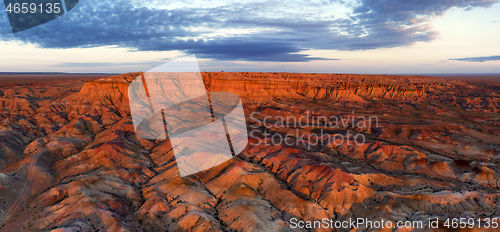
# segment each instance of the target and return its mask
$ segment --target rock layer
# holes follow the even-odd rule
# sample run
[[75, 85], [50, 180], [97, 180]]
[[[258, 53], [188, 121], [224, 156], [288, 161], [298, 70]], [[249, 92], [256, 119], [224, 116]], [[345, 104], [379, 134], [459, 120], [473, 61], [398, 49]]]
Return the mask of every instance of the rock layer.
[[[14, 85], [0, 89], [0, 210], [2, 219], [1, 231], [302, 231], [291, 227], [291, 219], [311, 221], [327, 218], [337, 221], [361, 218], [377, 221], [421, 221], [427, 226], [430, 219], [465, 218], [499, 217], [499, 178], [498, 157], [500, 153], [500, 87], [494, 83], [451, 81], [428, 77], [330, 74], [258, 73], [202, 73], [208, 92], [233, 92], [242, 97], [250, 140], [247, 148], [231, 160], [208, 170], [188, 177], [179, 177], [171, 142], [141, 139], [135, 135], [128, 100], [128, 85], [139, 74], [133, 73], [87, 81], [50, 82], [33, 86]], [[324, 228], [317, 228], [312, 231], [332, 231]], [[356, 231], [374, 231], [363, 227]]]

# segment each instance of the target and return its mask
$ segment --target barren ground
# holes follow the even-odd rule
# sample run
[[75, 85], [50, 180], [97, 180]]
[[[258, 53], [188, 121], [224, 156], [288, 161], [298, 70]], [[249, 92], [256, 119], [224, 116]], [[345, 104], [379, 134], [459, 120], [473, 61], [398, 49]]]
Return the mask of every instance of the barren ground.
[[[500, 169], [498, 165], [500, 152], [500, 84], [493, 82], [446, 80], [431, 77], [371, 75], [270, 73], [221, 73], [202, 73], [208, 92], [236, 92], [243, 100], [250, 140], [246, 149], [230, 161], [201, 173], [184, 178], [180, 177], [169, 140], [157, 141], [138, 138], [135, 134], [128, 104], [128, 84], [138, 75], [134, 73], [96, 79], [92, 76], [36, 81], [12, 81], [0, 83], [0, 213], [1, 231], [294, 231], [290, 226], [290, 218], [308, 221], [330, 218], [337, 221], [360, 218], [376, 221], [423, 221], [425, 226], [430, 219], [444, 222], [449, 218], [483, 219], [500, 216]], [[300, 124], [279, 124], [288, 118], [300, 118]], [[356, 231], [374, 231], [364, 227]], [[464, 231], [487, 231], [477, 228]], [[445, 231], [425, 228], [422, 231]]]

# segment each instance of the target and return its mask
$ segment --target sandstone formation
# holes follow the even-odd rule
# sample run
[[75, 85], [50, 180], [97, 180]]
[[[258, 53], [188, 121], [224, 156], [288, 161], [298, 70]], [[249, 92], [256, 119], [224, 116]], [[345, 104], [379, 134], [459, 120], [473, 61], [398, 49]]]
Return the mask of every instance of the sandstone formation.
[[[496, 83], [445, 80], [429, 77], [331, 74], [259, 73], [201, 73], [208, 92], [233, 92], [241, 97], [246, 115], [249, 143], [245, 150], [229, 161], [203, 172], [186, 177], [180, 177], [170, 140], [144, 140], [136, 135], [130, 113], [128, 86], [139, 74], [132, 73], [86, 81], [74, 80], [3, 86], [0, 91], [0, 231], [308, 231], [300, 228], [291, 228], [291, 220], [315, 221], [327, 218], [338, 221], [360, 218], [376, 221], [420, 221], [427, 227], [429, 220], [440, 220], [441, 229], [422, 228], [379, 229], [383, 231], [444, 231], [443, 223], [449, 218], [482, 220], [500, 216], [500, 184], [500, 85]], [[378, 231], [362, 227], [357, 229], [337, 229], [337, 231]], [[317, 228], [309, 231], [335, 231], [327, 228]], [[477, 228], [456, 231], [488, 231]]]

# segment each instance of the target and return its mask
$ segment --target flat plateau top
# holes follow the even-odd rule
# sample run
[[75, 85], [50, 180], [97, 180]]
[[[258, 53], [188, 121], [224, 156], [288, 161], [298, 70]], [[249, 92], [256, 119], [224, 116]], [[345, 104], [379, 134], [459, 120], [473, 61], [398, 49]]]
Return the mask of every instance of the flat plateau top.
[[68, 79], [92, 79], [115, 75], [117, 74], [82, 74], [60, 73], [0, 73], [0, 84], [9, 83], [25, 83], [45, 81], [67, 80]]

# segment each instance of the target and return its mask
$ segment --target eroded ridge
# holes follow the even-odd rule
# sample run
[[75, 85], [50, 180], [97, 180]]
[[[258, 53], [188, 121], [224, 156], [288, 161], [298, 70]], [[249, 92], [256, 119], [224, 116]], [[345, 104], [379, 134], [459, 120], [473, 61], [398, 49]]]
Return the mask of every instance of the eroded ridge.
[[[248, 146], [233, 159], [199, 174], [180, 177], [170, 140], [142, 140], [135, 133], [128, 100], [128, 86], [139, 74], [132, 73], [85, 82], [69, 81], [36, 86], [12, 86], [0, 89], [1, 118], [0, 145], [0, 210], [7, 219], [0, 227], [4, 231], [291, 231], [289, 219], [308, 220], [362, 218], [373, 220], [417, 220], [426, 222], [430, 218], [481, 218], [498, 216], [499, 180], [498, 156], [500, 152], [499, 84], [449, 81], [425, 77], [274, 73], [202, 73], [207, 92], [234, 92], [242, 98], [250, 140]], [[361, 124], [363, 118], [377, 120], [370, 124]], [[293, 118], [300, 119], [295, 121], [282, 121]]]

